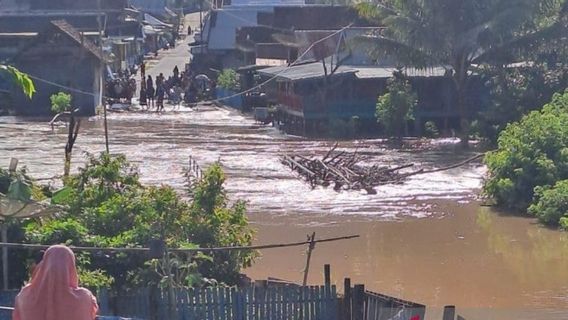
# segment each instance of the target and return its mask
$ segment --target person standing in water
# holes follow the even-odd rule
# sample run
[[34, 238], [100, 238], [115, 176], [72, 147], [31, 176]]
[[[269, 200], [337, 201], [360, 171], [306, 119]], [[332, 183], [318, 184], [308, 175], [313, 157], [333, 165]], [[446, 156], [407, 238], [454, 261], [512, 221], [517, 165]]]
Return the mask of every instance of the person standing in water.
[[148, 76], [148, 78], [146, 82], [146, 92], [147, 102], [148, 108], [152, 108], [155, 106], [155, 102], [154, 98], [155, 94], [155, 90], [153, 85], [153, 81], [151, 76]]
[[42, 260], [35, 268], [30, 283], [23, 288], [15, 299], [15, 307], [13, 313], [13, 320], [95, 320], [98, 309], [96, 299], [90, 291], [79, 286], [74, 254], [67, 246], [55, 245], [47, 249]]

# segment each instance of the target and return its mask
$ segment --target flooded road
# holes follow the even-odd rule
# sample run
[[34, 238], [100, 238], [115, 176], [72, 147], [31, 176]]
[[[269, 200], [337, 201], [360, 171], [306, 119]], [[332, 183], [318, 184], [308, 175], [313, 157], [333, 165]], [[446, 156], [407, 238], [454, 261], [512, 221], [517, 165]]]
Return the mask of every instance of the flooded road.
[[[282, 153], [324, 154], [334, 143], [323, 141], [309, 141], [280, 134], [272, 128], [256, 126], [253, 121], [233, 111], [202, 106], [199, 111], [170, 112], [162, 115], [138, 113], [130, 114], [109, 114], [111, 152], [123, 154], [140, 166], [142, 181], [154, 184], [167, 183], [181, 189], [185, 182], [182, 172], [191, 154], [203, 167], [219, 159], [228, 174], [227, 189], [233, 199], [243, 199], [249, 202], [250, 219], [257, 230], [257, 244], [304, 240], [307, 234], [315, 231], [319, 237], [361, 234], [359, 239], [318, 246], [314, 252], [310, 282], [321, 282], [321, 265], [331, 262], [333, 280], [340, 284], [345, 276], [364, 284], [370, 289], [437, 307], [453, 303], [473, 319], [568, 319], [568, 313], [562, 313], [568, 306], [568, 237], [563, 233], [542, 228], [534, 224], [533, 220], [499, 215], [479, 205], [476, 198], [485, 168], [474, 163], [452, 170], [413, 177], [404, 184], [380, 187], [377, 195], [354, 192], [335, 193], [331, 188], [311, 189], [277, 159]], [[35, 177], [50, 177], [62, 173], [65, 128], [61, 127], [52, 132], [47, 123], [9, 117], [0, 119], [0, 165], [7, 166], [10, 157], [17, 157]], [[367, 154], [370, 163], [389, 164], [415, 163], [418, 167], [437, 168], [469, 158], [472, 154], [455, 152], [450, 148], [436, 148], [432, 151], [418, 152], [391, 150], [378, 140], [341, 143], [340, 148]], [[305, 261], [302, 247], [263, 252], [262, 258], [246, 272], [253, 278], [276, 277], [296, 281], [300, 280]], [[102, 120], [94, 118], [84, 122], [76, 144], [74, 168], [84, 163], [81, 152], [99, 152], [104, 150]], [[536, 312], [520, 316], [516, 313], [525, 310]], [[428, 312], [434, 316], [435, 308]]]

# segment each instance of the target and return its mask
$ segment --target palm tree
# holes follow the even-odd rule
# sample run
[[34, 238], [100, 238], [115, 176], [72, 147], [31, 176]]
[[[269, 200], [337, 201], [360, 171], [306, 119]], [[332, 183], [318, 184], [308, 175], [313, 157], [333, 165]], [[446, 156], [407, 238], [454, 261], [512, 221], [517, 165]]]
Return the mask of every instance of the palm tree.
[[[466, 99], [468, 86], [477, 65], [497, 61], [511, 63], [514, 58], [512, 48], [530, 48], [530, 42], [541, 40], [544, 32], [562, 34], [557, 29], [566, 27], [565, 23], [567, 0], [390, 0], [386, 0], [376, 6], [378, 15], [387, 29], [384, 35], [377, 37], [365, 37], [365, 41], [375, 44], [376, 56], [386, 55], [396, 57], [402, 65], [421, 68], [440, 66], [446, 68], [454, 84], [457, 95], [457, 108], [460, 116], [461, 140], [464, 146], [468, 146], [470, 110]], [[553, 19], [537, 26], [535, 19], [544, 15]]]
[[36, 90], [33, 82], [30, 77], [26, 74], [20, 71], [16, 68], [12, 66], [0, 64], [0, 74], [3, 73], [8, 74], [9, 77], [12, 78], [15, 83], [21, 88], [25, 95], [31, 99]]

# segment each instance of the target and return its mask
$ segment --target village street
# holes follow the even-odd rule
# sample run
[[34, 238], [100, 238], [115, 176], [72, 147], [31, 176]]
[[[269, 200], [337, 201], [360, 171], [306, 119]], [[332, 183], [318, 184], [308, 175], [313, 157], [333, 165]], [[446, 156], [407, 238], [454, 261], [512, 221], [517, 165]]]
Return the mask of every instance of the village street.
[[[150, 75], [155, 80], [158, 75], [162, 72], [166, 79], [173, 74], [173, 69], [177, 66], [180, 71], [185, 70], [185, 65], [189, 63], [191, 58], [190, 48], [189, 44], [194, 41], [194, 35], [187, 35], [187, 27], [191, 26], [192, 30], [199, 30], [200, 20], [199, 12], [198, 12], [185, 15], [184, 25], [181, 29], [180, 35], [181, 39], [176, 42], [176, 47], [168, 50], [159, 50], [157, 58], [150, 54], [145, 55], [146, 71], [146, 76]], [[134, 99], [136, 105], [139, 99], [140, 82], [141, 80], [139, 71], [135, 78], [137, 83], [137, 92]], [[166, 105], [166, 110], [170, 110], [171, 106]]]
[[178, 40], [175, 48], [167, 50], [161, 50], [159, 53], [158, 58], [152, 58], [147, 61], [147, 69], [146, 74], [151, 75], [154, 79], [162, 72], [166, 78], [171, 75], [174, 68], [177, 65], [181, 72], [185, 69], [185, 64], [189, 63], [191, 55], [189, 52], [190, 47], [187, 45], [194, 41], [194, 35], [187, 36], [187, 27], [191, 26], [192, 30], [197, 30], [199, 27], [199, 12], [186, 15], [184, 23], [184, 27], [182, 27], [181, 36], [182, 40]]

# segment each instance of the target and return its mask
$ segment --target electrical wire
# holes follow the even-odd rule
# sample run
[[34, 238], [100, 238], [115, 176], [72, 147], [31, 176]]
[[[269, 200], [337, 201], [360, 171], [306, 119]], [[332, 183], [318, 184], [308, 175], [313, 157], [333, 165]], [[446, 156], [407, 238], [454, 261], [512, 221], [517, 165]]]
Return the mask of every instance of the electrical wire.
[[[340, 33], [350, 28], [351, 28], [352, 24], [349, 25], [342, 28], [325, 37], [318, 40], [313, 43], [293, 62], [289, 65], [285, 67], [280, 71], [270, 78], [263, 82], [253, 87], [243, 91], [224, 97], [211, 100], [200, 101], [200, 103], [212, 103], [221, 102], [254, 91], [271, 82], [276, 79], [292, 67], [300, 63], [302, 58], [308, 54], [314, 47], [316, 45], [326, 40], [331, 38]], [[35, 80], [42, 82], [67, 90], [68, 92], [72, 92], [95, 97], [98, 97], [99, 95], [89, 92], [84, 91], [74, 88], [67, 86], [36, 76], [32, 74], [28, 74], [29, 77]], [[112, 98], [107, 96], [103, 96], [103, 98]]]

